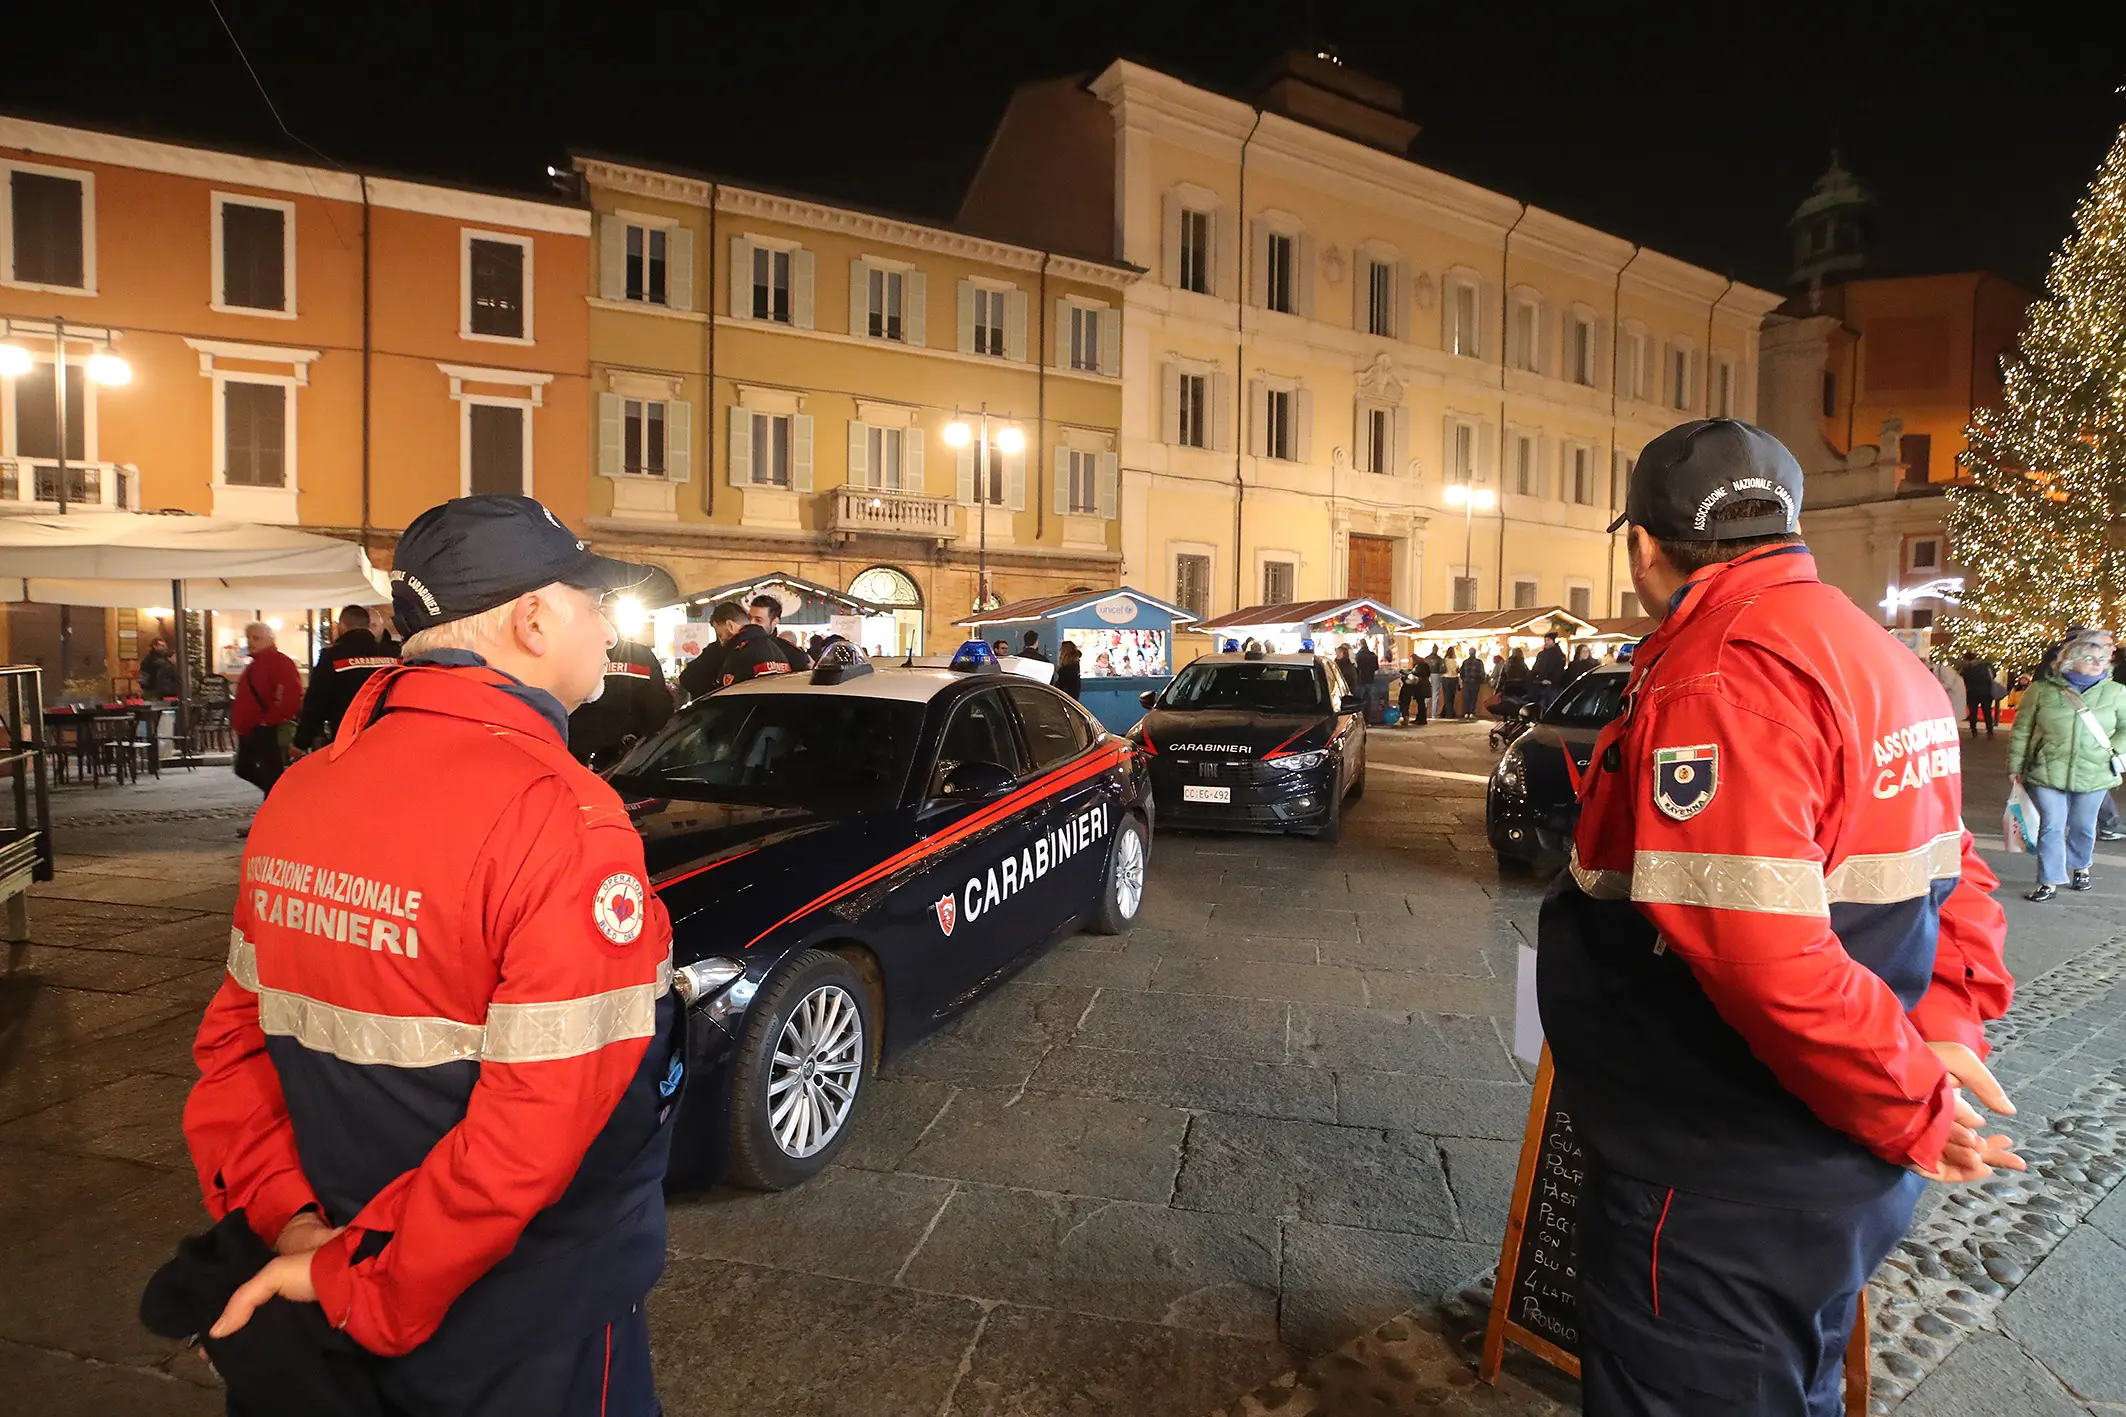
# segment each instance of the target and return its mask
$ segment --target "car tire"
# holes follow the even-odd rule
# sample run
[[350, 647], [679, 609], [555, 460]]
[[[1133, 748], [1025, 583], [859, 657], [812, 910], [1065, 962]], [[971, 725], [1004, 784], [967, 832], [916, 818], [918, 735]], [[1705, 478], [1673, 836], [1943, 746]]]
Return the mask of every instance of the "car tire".
[[[856, 1119], [864, 1083], [877, 1062], [876, 1000], [857, 970], [837, 955], [810, 949], [787, 961], [757, 993], [736, 1049], [731, 1072], [729, 1183], [760, 1190], [789, 1190], [822, 1170], [838, 1153]], [[778, 1064], [778, 1057], [802, 1059], [802, 1064]], [[854, 1017], [854, 1037], [847, 1020]]]
[[1132, 927], [1141, 911], [1149, 856], [1149, 834], [1140, 820], [1132, 815], [1125, 815], [1112, 843], [1096, 910], [1089, 923], [1090, 932], [1105, 935], [1122, 934]]
[[1498, 869], [1502, 876], [1527, 877], [1534, 873], [1533, 863], [1504, 853], [1496, 853]]
[[1357, 801], [1364, 795], [1366, 781], [1366, 762], [1362, 756], [1357, 770], [1345, 794], [1346, 801]]
[[1315, 840], [1332, 844], [1340, 841], [1343, 798], [1341, 794], [1331, 794], [1332, 799], [1325, 823], [1313, 833]]

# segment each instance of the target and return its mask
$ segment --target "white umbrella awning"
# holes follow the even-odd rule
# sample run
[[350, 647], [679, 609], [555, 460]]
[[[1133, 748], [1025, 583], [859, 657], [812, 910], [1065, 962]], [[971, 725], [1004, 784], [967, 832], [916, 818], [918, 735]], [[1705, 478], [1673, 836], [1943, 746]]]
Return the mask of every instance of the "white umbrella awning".
[[242, 611], [272, 607], [303, 607], [349, 603], [373, 605], [390, 602], [389, 583], [354, 543], [291, 528], [216, 518], [95, 510], [64, 515], [0, 517], [0, 600], [88, 606], [124, 607], [168, 604], [179, 581], [186, 608]]

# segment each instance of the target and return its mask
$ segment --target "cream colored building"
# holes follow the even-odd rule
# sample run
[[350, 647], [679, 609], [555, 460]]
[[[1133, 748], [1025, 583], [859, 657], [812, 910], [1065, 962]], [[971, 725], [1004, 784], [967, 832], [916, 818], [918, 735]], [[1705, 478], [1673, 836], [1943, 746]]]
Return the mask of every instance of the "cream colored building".
[[[1649, 439], [1686, 417], [1755, 414], [1757, 327], [1779, 298], [1425, 167], [1402, 156], [1417, 129], [1400, 115], [1400, 93], [1320, 56], [1292, 54], [1252, 105], [1125, 61], [1097, 75], [1026, 84], [1015, 94], [961, 212], [961, 225], [1014, 241], [1103, 254], [1150, 272], [1125, 291], [1120, 521], [1123, 580], [1211, 615], [1261, 602], [1368, 593], [1408, 612], [1558, 604], [1585, 618], [1637, 613], [1618, 539], [1606, 534], [1633, 458]], [[1450, 503], [1449, 487], [1488, 490], [1497, 505], [1473, 514]]]
[[[987, 562], [990, 594], [1005, 600], [1118, 584], [1122, 294], [1136, 273], [1106, 259], [1067, 256], [865, 210], [601, 158], [576, 159], [594, 222], [589, 339], [593, 405], [589, 525], [602, 548], [665, 565], [685, 592], [787, 575], [896, 609], [903, 647], [937, 649], [958, 641], [950, 622], [974, 608], [978, 567]], [[947, 446], [946, 428], [957, 419], [978, 429], [985, 405], [993, 435], [1017, 428], [1024, 450], [994, 453], [984, 509], [974, 449]]]

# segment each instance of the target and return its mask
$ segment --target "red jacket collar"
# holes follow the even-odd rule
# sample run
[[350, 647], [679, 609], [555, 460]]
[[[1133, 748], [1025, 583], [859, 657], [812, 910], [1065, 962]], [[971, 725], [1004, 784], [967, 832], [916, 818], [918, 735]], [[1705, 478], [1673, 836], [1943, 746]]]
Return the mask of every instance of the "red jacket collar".
[[1754, 549], [1731, 561], [1707, 567], [1694, 574], [1675, 595], [1670, 613], [1653, 634], [1643, 641], [1633, 656], [1635, 667], [1659, 656], [1690, 622], [1716, 608], [1754, 596], [1773, 586], [1820, 580], [1812, 554], [1800, 543]]
[[518, 681], [486, 665], [446, 666], [427, 664], [400, 664], [373, 673], [351, 706], [330, 752], [336, 759], [386, 710], [413, 709], [534, 736], [565, 749], [566, 741], [547, 717], [508, 690]]

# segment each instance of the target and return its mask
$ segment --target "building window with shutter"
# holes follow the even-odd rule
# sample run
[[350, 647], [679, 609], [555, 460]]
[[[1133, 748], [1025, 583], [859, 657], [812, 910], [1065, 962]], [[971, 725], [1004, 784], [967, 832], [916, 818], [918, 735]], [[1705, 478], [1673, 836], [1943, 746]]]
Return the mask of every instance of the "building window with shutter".
[[531, 290], [532, 240], [496, 234], [466, 232], [463, 237], [463, 273], [465, 304], [461, 334], [468, 338], [528, 343], [532, 340]]
[[1671, 406], [1678, 411], [1687, 411], [1690, 406], [1690, 350], [1678, 347], [1670, 350], [1669, 389]]
[[1722, 358], [1716, 361], [1714, 368], [1714, 383], [1712, 416], [1723, 418], [1735, 417], [1733, 396], [1734, 368], [1731, 360]]
[[1649, 339], [1643, 332], [1633, 331], [1626, 334], [1624, 340], [1624, 397], [1645, 401], [1649, 396]]
[[748, 415], [751, 426], [750, 457], [751, 481], [756, 485], [788, 488], [791, 484], [792, 417], [787, 414], [756, 413]]
[[1522, 370], [1533, 372], [1538, 371], [1540, 354], [1539, 341], [1541, 307], [1536, 299], [1523, 297], [1515, 301], [1512, 345], [1514, 366]]
[[629, 224], [625, 234], [624, 298], [631, 301], [662, 305], [668, 304], [669, 233], [666, 229]]
[[1581, 505], [1592, 505], [1594, 500], [1593, 463], [1593, 449], [1584, 445], [1574, 447], [1572, 454], [1572, 493], [1574, 502]]
[[1450, 425], [1450, 453], [1446, 473], [1449, 482], [1466, 486], [1473, 484], [1476, 470], [1475, 463], [1476, 429], [1472, 424], [1457, 421]]
[[1295, 270], [1297, 238], [1289, 234], [1273, 232], [1267, 235], [1265, 258], [1265, 302], [1268, 309], [1285, 313], [1296, 313], [1295, 296]]
[[278, 489], [288, 486], [288, 401], [292, 390], [284, 383], [252, 383], [229, 379], [222, 382], [223, 412], [223, 481], [226, 485]]
[[1567, 588], [1567, 607], [1570, 613], [1584, 620], [1591, 616], [1591, 587], [1586, 585], [1574, 585]]
[[1911, 568], [1915, 570], [1928, 570], [1935, 569], [1939, 566], [1938, 553], [1939, 543], [1932, 539], [1923, 539], [1912, 542]]
[[1479, 357], [1479, 307], [1475, 283], [1462, 279], [1452, 279], [1447, 286], [1447, 314], [1448, 320], [1447, 345], [1450, 353], [1467, 357]]
[[1394, 472], [1394, 419], [1392, 410], [1383, 406], [1366, 406], [1361, 408], [1359, 462], [1361, 471], [1386, 475]]
[[1575, 314], [1569, 317], [1570, 342], [1568, 374], [1573, 383], [1589, 387], [1595, 384], [1596, 351], [1594, 322], [1582, 315]]
[[1058, 470], [1067, 481], [1067, 509], [1070, 514], [1092, 516], [1100, 514], [1098, 479], [1099, 454], [1093, 452], [1072, 449], [1064, 451], [1063, 466]]
[[1537, 603], [1538, 583], [1531, 579], [1515, 579], [1512, 588], [1512, 606], [1516, 609], [1534, 608]]
[[1001, 357], [1005, 354], [1006, 291], [977, 286], [972, 289], [973, 353]]
[[1295, 599], [1296, 564], [1288, 560], [1265, 560], [1263, 566], [1262, 603], [1271, 605], [1292, 603]]
[[905, 338], [903, 307], [905, 281], [903, 272], [872, 267], [868, 272], [867, 330], [872, 338], [901, 341]]
[[1398, 337], [1395, 267], [1390, 263], [1379, 261], [1368, 261], [1366, 267], [1367, 291], [1367, 331], [1370, 335], [1392, 338]]
[[621, 403], [623, 428], [621, 472], [663, 478], [667, 472], [667, 436], [668, 406], [664, 401], [625, 399]]
[[1641, 602], [1635, 591], [1620, 592], [1618, 610], [1620, 618], [1639, 618], [1642, 614]]
[[1293, 425], [1295, 394], [1288, 390], [1270, 389], [1265, 391], [1264, 408], [1264, 437], [1262, 455], [1273, 460], [1295, 461], [1295, 431]]
[[521, 404], [465, 401], [466, 434], [465, 492], [472, 495], [491, 493], [529, 495], [530, 481], [528, 421], [531, 409]]
[[9, 165], [0, 167], [7, 177], [9, 219], [5, 275], [7, 283], [67, 290], [91, 289], [94, 264], [89, 215], [94, 180], [89, 173], [74, 174]]
[[869, 425], [865, 430], [865, 464], [862, 485], [871, 490], [898, 492], [903, 488], [903, 464], [904, 429]]
[[1203, 294], [1210, 294], [1212, 217], [1209, 212], [1185, 209], [1180, 212], [1179, 257], [1179, 285], [1181, 289]]
[[1209, 555], [1190, 553], [1178, 553], [1175, 557], [1175, 601], [1199, 618], [1207, 618], [1209, 614], [1211, 561]]
[[215, 212], [216, 298], [212, 308], [247, 313], [292, 314], [293, 204], [214, 195]]
[[1184, 373], [1179, 376], [1178, 420], [1177, 424], [1178, 440], [1182, 445], [1199, 448], [1210, 447], [1208, 422], [1209, 402], [1209, 375]]
[[1514, 490], [1517, 495], [1528, 496], [1536, 494], [1537, 472], [1536, 438], [1528, 435], [1516, 435], [1514, 442]]
[[1452, 602], [1454, 610], [1459, 612], [1474, 611], [1477, 607], [1477, 581], [1474, 576], [1461, 575], [1454, 577], [1452, 585]]
[[786, 324], [791, 323], [791, 294], [792, 252], [787, 249], [773, 249], [757, 246], [752, 249], [751, 318]]
[[1102, 310], [1073, 304], [1069, 308], [1069, 332], [1070, 366], [1074, 370], [1096, 372], [1101, 371]]

